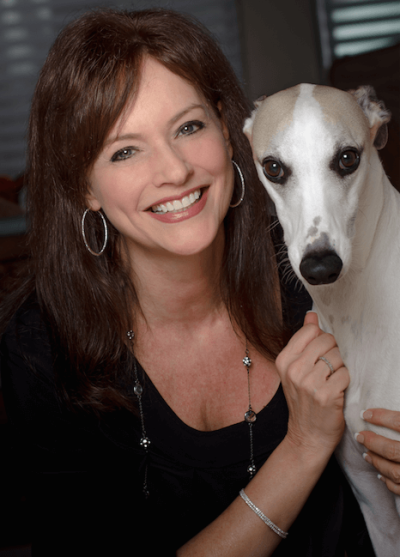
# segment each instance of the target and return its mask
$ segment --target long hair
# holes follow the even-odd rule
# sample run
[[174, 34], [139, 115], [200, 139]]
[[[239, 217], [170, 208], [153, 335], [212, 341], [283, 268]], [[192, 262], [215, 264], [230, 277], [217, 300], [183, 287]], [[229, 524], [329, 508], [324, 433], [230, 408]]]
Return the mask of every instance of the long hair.
[[[81, 221], [89, 185], [87, 177], [106, 140], [107, 135], [137, 91], [140, 75], [140, 65], [145, 56], [153, 57], [174, 73], [189, 81], [228, 126], [234, 159], [241, 167], [246, 184], [246, 198], [238, 208], [229, 210], [224, 222], [226, 241], [221, 280], [221, 293], [232, 320], [237, 323], [250, 342], [269, 358], [274, 359], [286, 341], [280, 313], [273, 248], [269, 233], [269, 218], [267, 212], [267, 195], [256, 174], [248, 141], [242, 132], [243, 121], [249, 113], [249, 107], [232, 68], [208, 31], [189, 18], [172, 11], [152, 9], [135, 12], [104, 10], [89, 12], [64, 28], [56, 40], [42, 69], [33, 98], [29, 129], [28, 170], [27, 175], [30, 228], [29, 243], [32, 257], [34, 285], [42, 311], [46, 315], [59, 356], [56, 367], [60, 391], [65, 401], [98, 412], [118, 407], [132, 408], [132, 404], [123, 387], [129, 379], [129, 365], [120, 365], [131, 357], [123, 338], [130, 327], [130, 309], [139, 303], [121, 253], [122, 243], [120, 233], [108, 222], [111, 237], [102, 257], [94, 257], [86, 250], [81, 233]], [[102, 242], [102, 222], [97, 214], [89, 212], [90, 245], [100, 247]], [[236, 181], [234, 197], [240, 194], [240, 180]], [[222, 105], [222, 116], [217, 108]]]

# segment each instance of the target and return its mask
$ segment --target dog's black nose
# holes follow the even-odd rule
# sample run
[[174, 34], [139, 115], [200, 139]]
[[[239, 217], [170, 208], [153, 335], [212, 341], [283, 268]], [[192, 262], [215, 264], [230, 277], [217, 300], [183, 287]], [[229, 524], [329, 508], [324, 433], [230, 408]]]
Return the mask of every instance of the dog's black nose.
[[314, 285], [330, 284], [336, 281], [340, 274], [343, 264], [341, 258], [333, 251], [321, 251], [304, 257], [300, 265], [300, 271], [302, 275], [309, 284]]

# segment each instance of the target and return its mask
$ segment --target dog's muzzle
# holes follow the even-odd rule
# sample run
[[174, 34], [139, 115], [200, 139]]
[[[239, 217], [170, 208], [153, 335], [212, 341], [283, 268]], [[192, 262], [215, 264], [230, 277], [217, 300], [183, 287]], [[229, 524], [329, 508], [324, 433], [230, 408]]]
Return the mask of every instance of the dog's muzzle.
[[341, 258], [332, 250], [326, 250], [307, 254], [302, 260], [300, 264], [300, 271], [305, 280], [311, 285], [320, 285], [333, 283], [338, 279], [343, 265]]

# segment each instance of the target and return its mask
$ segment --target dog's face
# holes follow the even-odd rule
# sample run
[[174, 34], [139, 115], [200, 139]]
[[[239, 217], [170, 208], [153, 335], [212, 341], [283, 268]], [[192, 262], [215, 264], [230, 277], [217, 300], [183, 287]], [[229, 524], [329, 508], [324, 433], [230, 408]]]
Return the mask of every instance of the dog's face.
[[325, 284], [333, 282], [345, 274], [350, 264], [359, 197], [369, 168], [369, 160], [376, 133], [372, 128], [369, 120], [352, 95], [329, 87], [302, 84], [259, 101], [251, 117], [245, 123], [244, 130], [250, 141], [259, 177], [275, 204], [278, 216], [284, 230], [284, 236], [292, 266], [299, 278], [313, 284]]

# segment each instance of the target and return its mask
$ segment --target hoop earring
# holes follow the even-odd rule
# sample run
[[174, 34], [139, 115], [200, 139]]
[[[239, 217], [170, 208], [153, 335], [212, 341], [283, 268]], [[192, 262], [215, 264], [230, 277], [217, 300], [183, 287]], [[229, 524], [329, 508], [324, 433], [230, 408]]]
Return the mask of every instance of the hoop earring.
[[89, 252], [93, 255], [96, 256], [100, 256], [104, 251], [107, 244], [108, 238], [108, 229], [107, 224], [105, 218], [101, 212], [100, 211], [96, 211], [101, 217], [103, 222], [104, 232], [104, 242], [100, 252], [96, 252], [91, 249], [87, 242], [85, 234], [84, 225], [86, 216], [90, 209], [86, 209], [84, 212], [81, 223], [81, 227], [83, 239], [86, 247]]
[[239, 206], [242, 202], [244, 198], [245, 194], [245, 183], [243, 175], [241, 170], [238, 164], [233, 160], [232, 161], [232, 162], [238, 173], [240, 178], [242, 191], [241, 196], [239, 200], [236, 204], [230, 204], [229, 207], [231, 208], [235, 208]]

